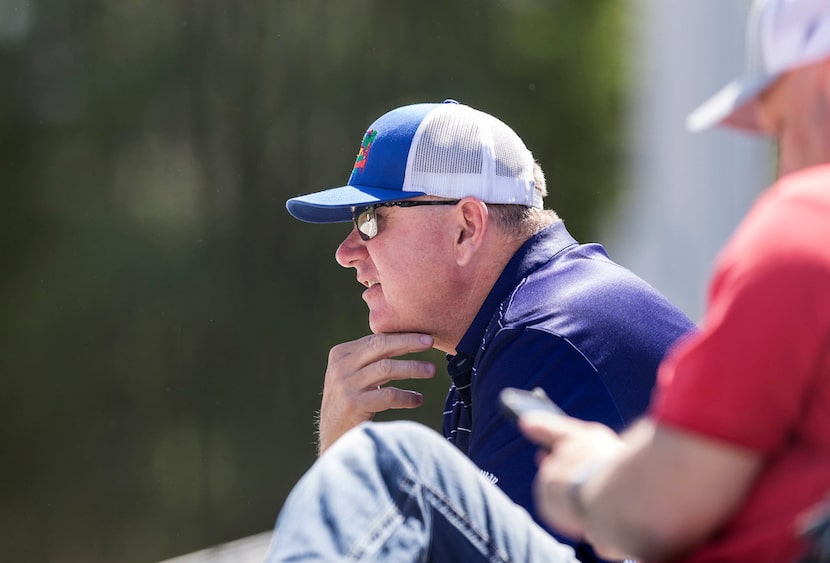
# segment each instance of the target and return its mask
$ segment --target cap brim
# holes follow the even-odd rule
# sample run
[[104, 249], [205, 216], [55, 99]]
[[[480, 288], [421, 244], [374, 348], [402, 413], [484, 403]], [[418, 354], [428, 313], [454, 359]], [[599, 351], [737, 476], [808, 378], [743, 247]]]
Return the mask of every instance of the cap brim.
[[774, 75], [737, 80], [727, 85], [699, 107], [688, 116], [686, 122], [687, 129], [692, 132], [698, 132], [716, 125], [726, 125], [750, 131], [760, 131], [755, 109], [755, 103], [758, 95], [778, 77]]
[[348, 185], [329, 189], [289, 199], [286, 203], [287, 210], [294, 218], [311, 223], [331, 223], [352, 221], [352, 207], [368, 205], [392, 201], [398, 201], [426, 195], [422, 192], [416, 192]]

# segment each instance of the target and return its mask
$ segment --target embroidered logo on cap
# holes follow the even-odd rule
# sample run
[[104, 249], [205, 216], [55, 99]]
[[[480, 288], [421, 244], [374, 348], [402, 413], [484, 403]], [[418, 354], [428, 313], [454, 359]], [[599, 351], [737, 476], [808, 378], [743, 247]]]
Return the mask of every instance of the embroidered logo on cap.
[[364, 136], [357, 156], [355, 162], [353, 172], [364, 169], [372, 144], [378, 132], [374, 130], [368, 130]]

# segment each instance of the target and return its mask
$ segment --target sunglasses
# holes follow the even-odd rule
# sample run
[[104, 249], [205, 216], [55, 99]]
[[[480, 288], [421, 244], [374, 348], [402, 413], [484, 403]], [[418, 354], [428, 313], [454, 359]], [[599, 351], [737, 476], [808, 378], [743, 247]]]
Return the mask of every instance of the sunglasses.
[[378, 233], [378, 224], [376, 210], [379, 207], [411, 207], [435, 205], [456, 205], [461, 200], [414, 201], [408, 200], [404, 201], [388, 202], [359, 207], [352, 208], [353, 222], [362, 240], [367, 241], [375, 237]]

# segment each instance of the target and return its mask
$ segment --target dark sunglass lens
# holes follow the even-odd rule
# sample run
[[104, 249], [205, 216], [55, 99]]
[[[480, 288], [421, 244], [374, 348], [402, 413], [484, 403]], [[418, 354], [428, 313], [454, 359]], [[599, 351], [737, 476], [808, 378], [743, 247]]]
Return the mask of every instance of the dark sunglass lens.
[[373, 207], [366, 207], [357, 211], [355, 215], [355, 225], [363, 240], [368, 240], [377, 235], [377, 222], [375, 216], [375, 211]]

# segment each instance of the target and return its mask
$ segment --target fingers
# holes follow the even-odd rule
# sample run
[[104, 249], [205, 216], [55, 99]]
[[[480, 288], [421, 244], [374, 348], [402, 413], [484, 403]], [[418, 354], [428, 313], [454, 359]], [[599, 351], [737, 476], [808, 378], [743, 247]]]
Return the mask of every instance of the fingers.
[[384, 385], [391, 381], [398, 381], [408, 379], [425, 379], [430, 378], [436, 373], [436, 368], [434, 364], [430, 362], [417, 360], [402, 360], [385, 358], [367, 366], [362, 370], [359, 376], [365, 383], [367, 387], [376, 387], [379, 385]]
[[424, 351], [432, 347], [433, 341], [432, 337], [426, 334], [410, 333], [377, 333], [352, 341], [340, 344], [332, 348], [329, 355], [329, 363], [341, 361], [344, 357], [352, 356], [354, 361], [361, 362], [366, 365], [379, 359], [404, 355], [410, 353]]
[[613, 430], [599, 423], [585, 421], [564, 415], [557, 415], [534, 410], [519, 418], [519, 430], [531, 441], [542, 447], [539, 457], [540, 461], [550, 457], [561, 461], [586, 455], [590, 457], [596, 452], [601, 453], [600, 457], [607, 457], [623, 448], [621, 439]]
[[324, 450], [341, 435], [358, 424], [372, 419], [374, 414], [388, 409], [403, 408], [415, 408], [423, 404], [423, 397], [420, 393], [383, 385], [390, 382], [408, 379], [421, 379], [433, 377], [436, 371], [435, 365], [430, 362], [411, 359], [398, 359], [396, 356], [427, 350], [432, 346], [433, 340], [429, 335], [413, 333], [385, 334], [378, 333], [353, 341], [340, 344], [331, 349], [325, 379], [318, 426], [320, 451]]
[[393, 387], [381, 387], [365, 394], [363, 406], [369, 412], [375, 413], [390, 409], [409, 409], [416, 408], [422, 405], [424, 401], [423, 395], [417, 391], [400, 389]]
[[575, 432], [579, 432], [583, 422], [569, 416], [549, 413], [542, 411], [531, 411], [519, 418], [518, 425], [521, 432], [531, 441], [547, 450], [552, 450], [557, 441]]
[[606, 426], [565, 416], [539, 412], [532, 412], [520, 418], [519, 426], [523, 434], [542, 447], [537, 456], [538, 469], [534, 483], [534, 497], [537, 509], [542, 519], [566, 535], [577, 538], [583, 536], [587, 529], [586, 511], [579, 492], [586, 481], [625, 454], [625, 445], [616, 433]]
[[382, 334], [370, 335], [355, 341], [344, 343], [334, 347], [329, 354], [329, 368], [326, 379], [348, 378], [352, 389], [369, 390], [392, 381], [408, 379], [422, 379], [432, 377], [435, 373], [435, 367], [431, 362], [394, 358], [397, 356], [429, 349], [433, 342], [430, 336], [416, 333]]

